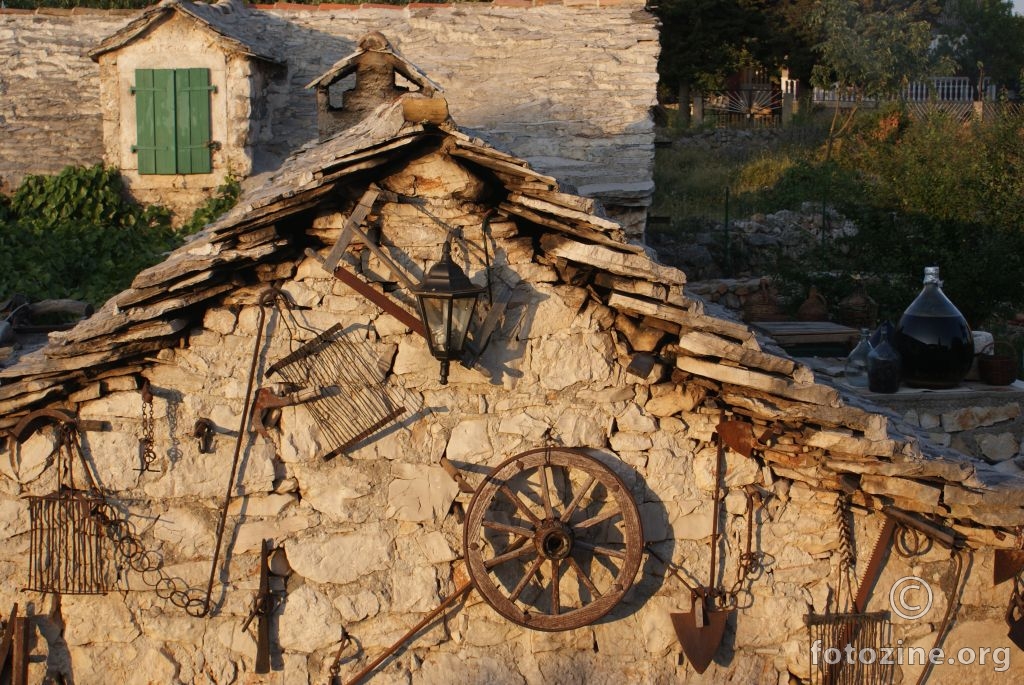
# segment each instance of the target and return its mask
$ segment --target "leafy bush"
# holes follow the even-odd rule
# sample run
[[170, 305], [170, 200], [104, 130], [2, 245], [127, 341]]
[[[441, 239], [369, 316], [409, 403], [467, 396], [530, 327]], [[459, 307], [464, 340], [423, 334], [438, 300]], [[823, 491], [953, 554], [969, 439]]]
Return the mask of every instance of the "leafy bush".
[[190, 235], [195, 233], [233, 207], [236, 203], [241, 191], [240, 181], [230, 176], [216, 189], [214, 196], [210, 197], [203, 205], [196, 209], [189, 221], [181, 226], [179, 233], [184, 236]]
[[160, 260], [165, 252], [180, 243], [180, 237], [171, 229], [168, 211], [156, 206], [144, 208], [128, 200], [124, 194], [119, 172], [98, 165], [93, 167], [69, 167], [54, 176], [28, 176], [10, 199], [6, 214], [0, 212], [0, 295], [22, 294], [33, 300], [52, 298], [71, 298], [85, 300], [97, 306], [129, 285], [135, 274]]
[[865, 274], [871, 296], [879, 302], [881, 318], [896, 319], [920, 289], [924, 266], [940, 266], [946, 293], [975, 327], [987, 326], [1024, 306], [1024, 120], [1008, 118], [997, 122], [965, 123], [939, 112], [913, 120], [897, 109], [864, 116], [837, 156], [834, 170], [811, 164], [793, 173], [801, 176], [798, 181], [783, 178], [769, 193], [786, 194], [796, 188], [806, 188], [812, 177], [831, 178], [831, 202], [858, 226], [857, 234], [830, 245], [821, 245], [806, 264], [780, 264], [780, 276], [807, 285], [813, 283], [841, 298], [842, 278], [851, 273]]

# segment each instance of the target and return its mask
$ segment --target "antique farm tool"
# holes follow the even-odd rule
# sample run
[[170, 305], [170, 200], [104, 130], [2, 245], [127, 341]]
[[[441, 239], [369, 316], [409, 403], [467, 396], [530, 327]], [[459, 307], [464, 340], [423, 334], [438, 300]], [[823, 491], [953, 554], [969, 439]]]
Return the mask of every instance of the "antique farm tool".
[[851, 521], [850, 501], [848, 494], [840, 494], [836, 502], [835, 516], [840, 532], [839, 578], [835, 595], [835, 607], [822, 614], [810, 614], [806, 616], [812, 655], [811, 680], [812, 685], [882, 685], [891, 682], [893, 674], [892, 666], [876, 661], [870, 664], [846, 662], [834, 659], [835, 654], [842, 654], [845, 647], [850, 644], [856, 649], [867, 647], [877, 650], [891, 643], [891, 623], [886, 612], [867, 613], [865, 609], [871, 589], [880, 572], [896, 530], [896, 519], [887, 517], [874, 548], [862, 581], [854, 598], [852, 589], [856, 561]]
[[[28, 589], [41, 592], [56, 592], [70, 594], [103, 594], [113, 589], [117, 579], [112, 544], [103, 521], [113, 517], [114, 511], [106, 502], [99, 489], [94, 475], [82, 452], [75, 415], [57, 410], [27, 415], [15, 430], [15, 436], [20, 442], [27, 438], [27, 429], [42, 418], [57, 420], [57, 444], [51, 457], [56, 468], [56, 491], [46, 495], [28, 497], [30, 525]], [[76, 483], [76, 475], [82, 479], [84, 487]]]
[[275, 549], [271, 539], [263, 539], [261, 549], [259, 584], [257, 593], [254, 598], [250, 613], [242, 625], [242, 631], [247, 630], [253, 619], [258, 619], [257, 632], [257, 649], [255, 663], [255, 672], [261, 674], [268, 673], [270, 669], [270, 649], [271, 619], [280, 602], [280, 596], [272, 590], [271, 585], [270, 556]]
[[343, 681], [340, 676], [341, 666], [348, 661], [354, 659], [361, 651], [356, 643], [357, 649], [353, 655], [345, 656], [349, 646], [356, 642], [343, 626], [337, 651], [329, 669], [330, 676], [329, 685], [343, 685]]
[[485, 477], [470, 502], [464, 527], [464, 546], [470, 579], [487, 603], [504, 617], [528, 628], [549, 631], [567, 630], [590, 624], [608, 613], [631, 587], [642, 560], [643, 536], [639, 514], [628, 487], [609, 467], [579, 450], [547, 447], [524, 452], [500, 464]]
[[31, 616], [12, 618], [13, 630], [13, 637], [11, 651], [11, 685], [28, 685], [28, 670], [31, 648], [32, 629]]
[[1024, 650], [1024, 571], [1020, 571], [1013, 578], [1014, 584], [1005, 617], [1006, 622], [1009, 627], [1008, 638], [1020, 649]]
[[1019, 530], [1017, 537], [1018, 548], [1010, 550], [1000, 549], [995, 551], [994, 560], [994, 583], [999, 584], [1011, 579], [1013, 580], [1013, 587], [1005, 616], [1005, 620], [1009, 628], [1008, 637], [1018, 648], [1024, 650], [1024, 531]]
[[193, 428], [192, 437], [196, 438], [198, 443], [198, 452], [201, 454], [207, 454], [213, 452], [213, 445], [215, 429], [214, 423], [209, 418], [199, 417], [196, 421]]
[[717, 569], [717, 553], [719, 533], [719, 512], [721, 501], [721, 489], [722, 467], [725, 457], [725, 440], [719, 435], [714, 476], [714, 492], [712, 508], [712, 527], [709, 580], [706, 586], [691, 587], [691, 612], [673, 613], [670, 617], [684, 653], [697, 673], [702, 674], [710, 664], [721, 643], [727, 621], [736, 610], [719, 607], [719, 602], [726, 594], [716, 586]]
[[336, 324], [268, 368], [267, 377], [277, 374], [298, 390], [290, 396], [273, 400], [266, 389], [256, 401], [261, 408], [301, 403], [306, 406], [324, 435], [329, 439], [331, 446], [321, 457], [325, 460], [330, 460], [377, 433], [392, 423], [406, 411], [400, 388], [389, 388], [373, 354], [372, 344], [366, 340], [358, 341], [344, 335], [341, 324]]
[[[385, 661], [398, 652], [401, 647], [434, 621], [473, 589], [473, 585], [469, 581], [465, 581], [457, 587], [455, 591], [446, 598], [397, 640], [387, 649], [348, 681], [347, 685], [357, 685], [361, 682]], [[336, 682], [332, 676], [332, 685]]]
[[6, 622], [4, 622], [2, 636], [0, 636], [0, 679], [2, 679], [11, 657], [15, 626], [18, 613], [18, 605], [14, 603], [11, 613]]
[[219, 563], [232, 493], [237, 475], [243, 446], [248, 434], [246, 428], [249, 423], [256, 376], [258, 370], [268, 307], [272, 306], [285, 295], [275, 288], [267, 288], [260, 293], [256, 334], [248, 374], [243, 404], [226, 491], [219, 515], [215, 538], [215, 546], [205, 596], [198, 616], [207, 616], [212, 608], [213, 588]]

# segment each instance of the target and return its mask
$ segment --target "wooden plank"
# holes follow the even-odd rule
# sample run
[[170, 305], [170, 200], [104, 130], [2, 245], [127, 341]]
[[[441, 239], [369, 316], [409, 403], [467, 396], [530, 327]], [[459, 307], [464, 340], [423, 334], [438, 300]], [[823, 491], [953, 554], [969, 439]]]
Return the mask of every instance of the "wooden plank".
[[584, 244], [561, 235], [548, 234], [541, 237], [541, 248], [551, 257], [559, 257], [604, 269], [618, 275], [643, 278], [657, 282], [672, 285], [683, 285], [686, 281], [685, 273], [675, 268], [659, 264], [645, 254], [625, 253], [595, 244]]
[[[535, 190], [530, 193], [530, 194], [544, 201], [591, 215], [595, 215], [599, 208], [599, 204], [595, 199], [556, 191]], [[616, 227], [621, 231], [621, 227], [616, 223]]]
[[655, 300], [664, 301], [668, 299], [668, 288], [662, 284], [654, 283], [646, 279], [634, 278], [627, 278], [604, 272], [600, 272], [594, 275], [594, 284], [604, 288], [630, 294], [638, 295]]
[[814, 379], [813, 372], [791, 360], [740, 346], [735, 343], [712, 334], [698, 331], [689, 331], [682, 334], [677, 345], [678, 349], [691, 355], [731, 360], [747, 367], [752, 367], [772, 373], [788, 376], [801, 383], [812, 383]]
[[732, 385], [756, 389], [778, 396], [818, 405], [840, 407], [840, 394], [834, 389], [823, 385], [799, 383], [767, 374], [697, 359], [691, 357], [679, 356], [676, 361], [676, 367], [682, 371]]
[[354, 233], [353, 228], [361, 224], [369, 213], [381, 190], [375, 185], [371, 184], [370, 188], [363, 194], [356, 206], [347, 218], [341, 230], [335, 243], [323, 261], [324, 267], [328, 271], [333, 272], [350, 243]]
[[815, 321], [780, 321], [778, 322], [757, 322], [750, 325], [772, 338], [782, 346], [789, 345], [823, 343], [846, 343], [850, 341], [859, 339], [859, 330], [831, 322]]
[[540, 214], [525, 207], [506, 202], [502, 202], [499, 206], [500, 210], [507, 214], [513, 214], [538, 224], [575, 237], [622, 252], [636, 254], [646, 254], [642, 247], [626, 243], [609, 237], [603, 233], [589, 228], [573, 226], [546, 215]]
[[595, 216], [594, 214], [581, 211], [543, 200], [536, 197], [532, 197], [523, 193], [514, 192], [509, 194], [507, 202], [520, 205], [538, 211], [556, 215], [588, 225], [595, 230], [610, 234], [623, 233], [623, 229], [621, 225], [613, 221]]
[[158, 319], [134, 326], [122, 332], [98, 339], [64, 345], [50, 345], [43, 349], [44, 356], [53, 359], [65, 358], [108, 350], [127, 343], [143, 340], [160, 338], [175, 337], [189, 325], [189, 320], [184, 318], [177, 318], [169, 320]]
[[490, 169], [524, 179], [529, 179], [539, 183], [548, 190], [553, 190], [558, 187], [557, 180], [552, 177], [541, 174], [527, 167], [522, 162], [514, 163], [502, 159], [498, 159], [491, 155], [489, 150], [485, 153], [468, 149], [460, 143], [455, 145], [446, 145], [444, 149], [451, 155], [469, 160]]
[[623, 293], [614, 292], [609, 295], [607, 302], [608, 306], [614, 309], [630, 312], [643, 316], [649, 316], [666, 321], [679, 324], [685, 328], [713, 333], [733, 339], [740, 343], [743, 347], [756, 350], [760, 349], [755, 336], [747, 327], [741, 324], [708, 316], [704, 314], [680, 308], [673, 305], [655, 302]]
[[799, 425], [810, 423], [828, 427], [846, 427], [862, 432], [867, 439], [878, 440], [886, 438], [888, 429], [888, 421], [885, 416], [867, 412], [855, 407], [846, 406], [837, 408], [803, 403], [796, 403], [777, 397], [762, 398], [750, 394], [724, 391], [721, 396], [727, 404], [734, 407], [743, 407], [759, 418], [771, 422], [777, 421]]

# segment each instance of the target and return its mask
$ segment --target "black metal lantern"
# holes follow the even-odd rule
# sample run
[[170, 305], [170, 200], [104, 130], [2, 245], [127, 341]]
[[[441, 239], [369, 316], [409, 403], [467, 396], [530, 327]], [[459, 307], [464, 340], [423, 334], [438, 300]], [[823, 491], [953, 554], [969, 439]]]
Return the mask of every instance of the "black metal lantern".
[[443, 243], [441, 259], [430, 267], [418, 289], [413, 291], [417, 299], [420, 315], [426, 331], [426, 337], [431, 354], [441, 362], [440, 383], [446, 385], [450, 361], [461, 357], [464, 349], [467, 333], [479, 295], [485, 290], [485, 286], [475, 286], [461, 268], [452, 261], [450, 239]]

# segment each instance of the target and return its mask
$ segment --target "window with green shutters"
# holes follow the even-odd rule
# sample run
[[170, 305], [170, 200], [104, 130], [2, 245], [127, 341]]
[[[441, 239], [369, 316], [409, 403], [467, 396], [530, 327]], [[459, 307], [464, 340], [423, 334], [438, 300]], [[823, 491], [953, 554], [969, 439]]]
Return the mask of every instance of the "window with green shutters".
[[187, 69], [137, 69], [135, 73], [136, 81], [132, 91], [136, 98], [137, 142], [132, 149], [138, 156], [138, 170], [140, 174], [198, 174], [211, 172], [210, 94], [214, 89], [210, 84], [209, 68], [191, 68]]

